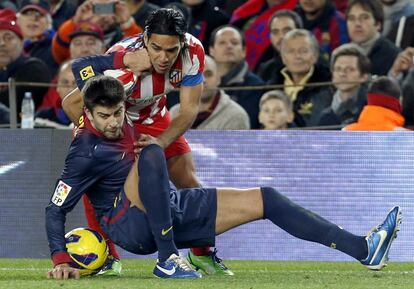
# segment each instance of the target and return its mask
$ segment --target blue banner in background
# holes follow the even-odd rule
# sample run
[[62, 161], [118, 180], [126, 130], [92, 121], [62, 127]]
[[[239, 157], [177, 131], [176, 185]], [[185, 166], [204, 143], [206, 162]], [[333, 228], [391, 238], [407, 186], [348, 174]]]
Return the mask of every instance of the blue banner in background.
[[[355, 234], [363, 235], [382, 221], [390, 208], [396, 204], [402, 205], [403, 221], [400, 233], [390, 252], [391, 261], [414, 261], [414, 245], [414, 139], [411, 132], [376, 133], [325, 131], [290, 131], [189, 131], [186, 136], [192, 148], [199, 180], [206, 187], [239, 187], [272, 186], [296, 202]], [[2, 130], [0, 141], [0, 257], [35, 257], [40, 258], [49, 256], [44, 227], [44, 209], [52, 192], [56, 180], [63, 166], [63, 162], [70, 139], [70, 132], [46, 130], [24, 131]], [[229, 259], [290, 260], [315, 260], [348, 261], [352, 260], [342, 253], [320, 245], [296, 239], [267, 221], [259, 221], [239, 227], [216, 238], [221, 257]], [[85, 224], [81, 203], [69, 216], [66, 231]], [[122, 257], [137, 257], [122, 250]]]

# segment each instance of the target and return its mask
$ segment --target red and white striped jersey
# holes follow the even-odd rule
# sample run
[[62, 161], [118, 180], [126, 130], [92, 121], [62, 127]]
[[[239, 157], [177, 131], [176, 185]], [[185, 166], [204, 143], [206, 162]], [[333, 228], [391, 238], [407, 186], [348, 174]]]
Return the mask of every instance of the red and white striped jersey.
[[[185, 46], [170, 70], [164, 74], [159, 74], [155, 72], [144, 74], [137, 77], [130, 69], [110, 69], [103, 71], [103, 74], [115, 77], [124, 83], [125, 90], [127, 95], [126, 102], [127, 112], [133, 121], [137, 121], [143, 124], [152, 124], [156, 115], [164, 116], [166, 112], [166, 94], [174, 89], [184, 86], [194, 86], [202, 83], [203, 79], [202, 73], [204, 69], [204, 51], [201, 42], [193, 36], [187, 33], [185, 36]], [[116, 44], [107, 51], [108, 55], [117, 52], [134, 51], [143, 47], [143, 33], [135, 37], [128, 38]]]

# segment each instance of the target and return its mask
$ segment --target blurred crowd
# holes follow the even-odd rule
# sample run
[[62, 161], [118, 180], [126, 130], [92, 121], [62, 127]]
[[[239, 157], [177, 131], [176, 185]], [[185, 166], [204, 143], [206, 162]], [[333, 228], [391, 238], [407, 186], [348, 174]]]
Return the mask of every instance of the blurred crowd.
[[[199, 113], [192, 129], [268, 129], [309, 128], [355, 130], [403, 130], [414, 127], [414, 31], [414, 4], [409, 0], [227, 0], [146, 1], [142, 0], [1, 0], [0, 8], [0, 84], [0, 124], [8, 124], [10, 112], [8, 78], [27, 84], [16, 86], [16, 112], [19, 117], [24, 93], [30, 91], [33, 95], [38, 123], [45, 123], [59, 127], [72, 125], [61, 106], [62, 100], [76, 85], [71, 69], [73, 59], [103, 53], [121, 39], [143, 32], [146, 16], [160, 7], [167, 7], [180, 11], [188, 24], [188, 31], [202, 42], [206, 55], [204, 86]], [[166, 98], [173, 118], [179, 108], [178, 96], [173, 93]], [[28, 83], [52, 84], [48, 86], [33, 86]]]

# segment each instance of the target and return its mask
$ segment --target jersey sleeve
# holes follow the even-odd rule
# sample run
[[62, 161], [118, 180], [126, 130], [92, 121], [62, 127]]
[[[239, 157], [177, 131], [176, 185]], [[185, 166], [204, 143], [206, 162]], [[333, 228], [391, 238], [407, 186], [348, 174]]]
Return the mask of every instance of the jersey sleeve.
[[181, 85], [184, 86], [194, 86], [199, 84], [203, 82], [203, 75], [205, 60], [205, 55], [203, 47], [200, 41], [188, 33], [186, 36], [187, 46], [188, 51], [186, 52], [186, 56], [184, 60], [184, 65], [189, 67], [184, 76]]
[[76, 81], [78, 87], [81, 91], [87, 80], [95, 76], [104, 74], [105, 70], [125, 68], [125, 66], [123, 62], [123, 58], [126, 52], [124, 51], [115, 51], [108, 54], [100, 55], [96, 55], [84, 57], [75, 60], [72, 66], [72, 71]]
[[54, 192], [46, 209], [46, 229], [49, 246], [54, 264], [66, 263], [70, 261], [70, 257], [66, 252], [66, 245], [64, 236], [65, 232], [65, 228], [66, 214], [72, 210], [84, 193], [95, 181], [99, 176], [93, 172], [93, 162], [91, 157], [85, 156], [71, 156], [70, 153], [66, 160], [64, 169], [60, 178], [58, 180]]

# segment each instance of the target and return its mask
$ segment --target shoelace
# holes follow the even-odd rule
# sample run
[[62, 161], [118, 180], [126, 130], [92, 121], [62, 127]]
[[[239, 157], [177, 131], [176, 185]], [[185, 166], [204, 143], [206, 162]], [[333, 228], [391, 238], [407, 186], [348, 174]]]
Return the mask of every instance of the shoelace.
[[228, 269], [224, 264], [221, 258], [217, 257], [217, 249], [213, 249], [215, 250], [211, 253], [211, 256], [214, 262], [218, 264], [218, 266], [222, 268], [224, 270], [228, 270]]
[[[374, 227], [368, 232], [367, 237], [370, 237], [373, 233], [377, 233], [381, 227], [385, 224], [388, 219], [388, 218], [385, 220], [380, 224]], [[397, 229], [397, 233], [399, 230], [400, 229]]]
[[180, 268], [184, 271], [188, 272], [193, 270], [189, 262], [185, 259], [179, 256], [177, 256], [172, 259], [178, 266]]

